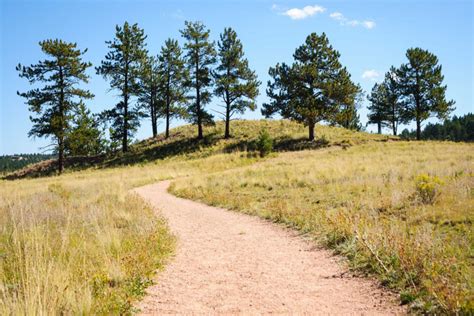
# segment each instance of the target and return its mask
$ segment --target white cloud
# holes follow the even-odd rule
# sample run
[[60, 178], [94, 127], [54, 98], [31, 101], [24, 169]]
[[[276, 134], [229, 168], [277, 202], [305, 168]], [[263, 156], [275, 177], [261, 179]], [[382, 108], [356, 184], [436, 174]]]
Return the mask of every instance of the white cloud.
[[365, 70], [362, 75], [363, 80], [364, 79], [367, 79], [372, 81], [376, 81], [380, 75], [376, 70], [371, 69], [369, 70]]
[[[296, 20], [304, 19], [308, 17], [312, 16], [318, 13], [324, 13], [326, 9], [323, 7], [316, 5], [312, 6], [306, 6], [302, 9], [298, 8], [292, 8], [283, 12], [283, 14], [290, 17], [291, 19]], [[273, 10], [278, 9], [278, 6], [272, 5]]]
[[361, 21], [357, 20], [353, 20], [349, 19], [339, 12], [334, 12], [330, 14], [330, 17], [335, 20], [340, 22], [341, 25], [354, 27], [361, 26], [371, 30], [373, 28], [377, 25], [374, 21], [368, 20]]
[[371, 29], [375, 27], [376, 25], [376, 23], [375, 22], [370, 20], [365, 20], [367, 21], [363, 21], [362, 25], [366, 28], [369, 29]]
[[339, 12], [334, 12], [330, 14], [330, 17], [338, 21], [344, 20], [345, 18], [343, 14]]

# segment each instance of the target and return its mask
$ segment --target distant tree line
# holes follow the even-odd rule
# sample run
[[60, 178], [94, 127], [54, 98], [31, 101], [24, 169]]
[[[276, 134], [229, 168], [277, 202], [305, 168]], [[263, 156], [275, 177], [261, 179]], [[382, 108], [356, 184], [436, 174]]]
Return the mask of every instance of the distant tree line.
[[[426, 140], [442, 140], [472, 142], [474, 141], [474, 114], [470, 113], [459, 117], [453, 115], [452, 119], [447, 119], [441, 123], [428, 123], [421, 132], [421, 139]], [[404, 139], [416, 139], [416, 130], [411, 131], [405, 128], [400, 135]]]
[[[145, 31], [136, 24], [116, 25], [114, 38], [106, 43], [108, 51], [100, 65], [95, 68], [97, 74], [109, 82], [111, 90], [118, 92], [118, 102], [100, 113], [92, 114], [83, 102], [95, 96], [83, 87], [90, 80], [86, 72], [93, 64], [82, 60], [86, 50], [79, 50], [76, 43], [68, 43], [61, 40], [46, 40], [39, 43], [42, 50], [49, 58], [29, 66], [18, 65], [19, 76], [27, 79], [35, 88], [18, 94], [25, 98], [31, 112], [33, 125], [28, 135], [51, 138], [58, 157], [58, 171], [64, 171], [64, 156], [95, 155], [109, 151], [114, 152], [120, 149], [127, 153], [132, 139], [144, 118], [149, 118], [153, 137], [157, 136], [158, 120], [165, 120], [165, 138], [170, 137], [170, 122], [174, 119], [183, 119], [197, 126], [197, 141], [203, 138], [203, 126], [214, 124], [214, 115], [205, 108], [215, 96], [219, 101], [223, 111], [215, 111], [225, 122], [224, 138], [231, 138], [230, 122], [235, 116], [249, 110], [255, 111], [260, 82], [245, 57], [242, 43], [233, 28], [225, 28], [216, 43], [210, 39], [210, 31], [203, 23], [186, 21], [181, 34], [185, 44], [181, 47], [176, 39], [167, 39], [158, 54], [154, 55], [147, 50]], [[340, 62], [340, 53], [331, 46], [326, 35], [311, 33], [293, 55], [294, 60], [291, 64], [279, 63], [269, 69], [270, 80], [267, 85], [268, 103], [263, 104], [262, 114], [267, 117], [276, 115], [301, 122], [308, 127], [308, 140], [315, 140], [315, 125], [321, 121], [359, 131], [362, 127], [357, 113], [363, 98], [362, 88], [353, 82], [348, 71]], [[378, 124], [380, 133], [383, 126], [390, 126], [396, 135], [398, 125], [415, 119], [419, 136], [422, 122], [434, 114], [443, 119], [452, 111], [454, 102], [445, 100], [446, 86], [442, 85], [443, 77], [435, 55], [417, 48], [407, 50], [409, 62], [396, 69], [392, 67], [381, 84], [375, 85], [369, 98], [371, 102], [369, 122]]]
[[30, 164], [39, 162], [45, 160], [51, 159], [56, 157], [55, 155], [45, 154], [40, 154], [36, 153], [34, 154], [24, 154], [8, 155], [4, 155], [0, 156], [0, 173], [5, 173], [17, 170], [22, 168]]

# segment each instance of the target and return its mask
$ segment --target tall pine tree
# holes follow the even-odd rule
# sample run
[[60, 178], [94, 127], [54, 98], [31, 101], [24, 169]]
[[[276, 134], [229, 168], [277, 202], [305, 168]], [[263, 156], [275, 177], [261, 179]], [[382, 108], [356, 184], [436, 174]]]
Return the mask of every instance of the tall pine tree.
[[421, 140], [421, 123], [434, 115], [441, 119], [446, 118], [450, 112], [454, 110], [454, 100], [446, 100], [445, 94], [447, 86], [443, 84], [444, 77], [441, 72], [442, 68], [438, 63], [438, 58], [433, 54], [426, 50], [419, 48], [412, 48], [407, 50], [406, 56], [409, 62], [402, 64], [397, 73], [404, 110], [408, 118], [416, 121], [416, 134], [417, 140]]
[[116, 26], [116, 31], [115, 38], [111, 41], [105, 41], [110, 50], [105, 57], [100, 66], [96, 68], [98, 74], [102, 75], [106, 79], [110, 79], [110, 84], [112, 89], [116, 89], [120, 91], [122, 99], [113, 110], [104, 113], [104, 117], [107, 117], [113, 121], [112, 126], [117, 129], [114, 133], [116, 137], [119, 133], [122, 138], [122, 151], [127, 153], [131, 135], [138, 126], [131, 126], [132, 122], [139, 125], [139, 120], [135, 119], [141, 114], [137, 106], [131, 107], [131, 97], [136, 96], [139, 92], [139, 87], [138, 83], [140, 74], [140, 66], [147, 53], [146, 48], [144, 30], [139, 28], [137, 24], [130, 25], [126, 21], [123, 26]]
[[379, 133], [381, 133], [381, 126], [391, 127], [393, 135], [398, 135], [398, 125], [408, 123], [407, 114], [400, 100], [400, 89], [399, 80], [396, 73], [398, 71], [392, 66], [389, 71], [385, 74], [384, 81], [379, 84], [375, 84], [371, 94], [368, 98], [371, 104], [368, 108], [369, 110], [369, 123], [373, 123], [377, 124]]
[[184, 47], [186, 51], [186, 64], [190, 75], [190, 79], [188, 83], [188, 87], [195, 89], [195, 95], [189, 97], [190, 101], [188, 109], [189, 118], [192, 123], [198, 125], [198, 139], [203, 139], [203, 124], [213, 124], [213, 118], [211, 114], [204, 110], [204, 106], [210, 102], [212, 97], [210, 90], [212, 87], [212, 73], [211, 67], [216, 61], [216, 52], [214, 46], [214, 42], [209, 41], [210, 30], [205, 27], [201, 22], [193, 22], [185, 21], [185, 29], [180, 32], [187, 42]]
[[386, 88], [384, 84], [375, 83], [371, 91], [371, 93], [368, 97], [369, 102], [372, 103], [368, 107], [369, 112], [368, 117], [368, 124], [377, 124], [377, 130], [378, 134], [382, 134], [382, 127], [386, 126], [386, 122], [387, 118], [386, 113], [386, 104], [387, 106], [386, 97]]
[[214, 72], [215, 82], [215, 95], [223, 99], [225, 111], [224, 113], [225, 123], [225, 138], [230, 138], [230, 120], [235, 113], [243, 114], [246, 109], [255, 110], [256, 106], [255, 100], [259, 93], [258, 88], [260, 84], [254, 71], [250, 70], [248, 65], [248, 61], [244, 56], [243, 47], [234, 30], [230, 28], [225, 28], [224, 32], [220, 35], [220, 40], [218, 43], [218, 54], [219, 64]]
[[142, 62], [140, 73], [138, 96], [138, 103], [142, 108], [146, 116], [150, 118], [152, 127], [152, 133], [153, 137], [157, 136], [158, 119], [161, 112], [162, 103], [159, 97], [159, 90], [162, 78], [161, 77], [158, 70], [158, 59], [152, 56], [147, 56]]
[[49, 137], [54, 139], [57, 144], [58, 156], [58, 170], [61, 174], [64, 169], [65, 141], [72, 117], [72, 113], [76, 109], [83, 99], [93, 99], [93, 94], [77, 86], [82, 82], [87, 84], [88, 78], [85, 71], [93, 64], [82, 61], [82, 56], [87, 50], [82, 51], [78, 49], [76, 43], [69, 43], [57, 40], [46, 40], [39, 43], [42, 51], [50, 58], [33, 65], [27, 66], [17, 65], [20, 77], [26, 78], [30, 84], [44, 83], [43, 88], [36, 88], [23, 93], [18, 92], [19, 95], [27, 99], [29, 110], [38, 116], [30, 118], [33, 124], [28, 136]]
[[339, 100], [339, 107], [333, 119], [329, 120], [332, 125], [338, 125], [350, 130], [359, 130], [362, 128], [359, 115], [357, 111], [360, 106], [362, 91], [361, 87], [351, 81], [350, 75], [344, 67], [339, 73], [337, 81], [339, 87], [340, 88], [333, 90], [339, 94], [334, 96], [334, 100]]
[[396, 69], [392, 66], [389, 71], [385, 75], [384, 81], [382, 83], [385, 87], [384, 91], [385, 93], [384, 100], [385, 98], [385, 118], [389, 126], [391, 127], [393, 135], [397, 136], [399, 124], [403, 124], [408, 122], [407, 118], [407, 114], [400, 100], [399, 80], [396, 74]]
[[348, 73], [341, 65], [339, 61], [340, 54], [330, 45], [325, 33], [320, 36], [313, 32], [306, 39], [305, 43], [295, 50], [294, 57], [295, 61], [290, 67], [284, 63], [270, 68], [269, 73], [273, 80], [268, 82], [267, 94], [272, 101], [263, 105], [262, 114], [268, 117], [278, 112], [282, 117], [295, 120], [308, 126], [309, 140], [314, 140], [314, 129], [316, 123], [323, 120], [332, 121], [340, 110], [341, 105], [353, 102], [356, 98], [349, 98], [345, 93], [355, 86], [351, 81]]
[[159, 57], [159, 67], [158, 71], [161, 77], [160, 92], [161, 98], [163, 99], [164, 105], [162, 109], [162, 115], [165, 119], [165, 138], [169, 137], [170, 122], [172, 118], [181, 117], [185, 116], [185, 110], [183, 107], [187, 100], [186, 96], [187, 90], [186, 84], [189, 78], [187, 69], [185, 67], [185, 63], [182, 57], [182, 52], [177, 40], [167, 39], [164, 46], [161, 49]]

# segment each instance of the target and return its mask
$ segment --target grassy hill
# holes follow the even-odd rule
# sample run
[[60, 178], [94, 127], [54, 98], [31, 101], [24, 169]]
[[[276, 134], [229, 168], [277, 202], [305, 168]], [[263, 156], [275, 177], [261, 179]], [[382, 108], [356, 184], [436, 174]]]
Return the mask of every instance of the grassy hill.
[[[92, 157], [67, 157], [65, 164], [67, 169], [75, 171], [90, 168], [106, 168], [141, 163], [145, 163], [159, 159], [194, 159], [206, 157], [214, 154], [247, 151], [252, 152], [256, 150], [256, 141], [261, 130], [266, 129], [274, 139], [274, 147], [276, 151], [292, 151], [306, 149], [316, 149], [329, 146], [342, 146], [346, 147], [371, 141], [377, 141], [398, 140], [396, 137], [357, 132], [335, 127], [320, 125], [316, 126], [316, 142], [306, 142], [307, 130], [303, 125], [287, 120], [262, 120], [258, 121], [242, 120], [232, 121], [232, 139], [224, 139], [224, 122], [220, 121], [214, 126], [206, 127], [204, 140], [196, 140], [196, 126], [187, 125], [172, 129], [170, 138], [165, 139], [163, 134], [139, 142], [131, 146], [129, 152], [124, 154], [120, 152], [112, 155], [104, 155]], [[7, 175], [9, 179], [50, 175], [56, 174], [55, 160], [48, 160]]]
[[[232, 123], [233, 139], [224, 140], [222, 123], [205, 129], [205, 140], [195, 140], [196, 127], [186, 126], [173, 129], [171, 138], [148, 139], [132, 146], [130, 153], [88, 158], [75, 157], [69, 160], [69, 172], [61, 176], [0, 182], [0, 313], [92, 313], [126, 313], [132, 311], [132, 302], [141, 296], [154, 270], [163, 266], [173, 250], [173, 241], [164, 222], [155, 218], [148, 206], [128, 192], [131, 188], [165, 179], [176, 179], [172, 189], [175, 194], [259, 216], [289, 225], [313, 236], [316, 241], [348, 257], [354, 270], [377, 275], [385, 285], [400, 291], [402, 301], [421, 311], [449, 313], [473, 311], [473, 253], [474, 175], [473, 167], [474, 145], [448, 142], [404, 142], [392, 137], [354, 132], [339, 128], [316, 126], [316, 142], [305, 142], [307, 132], [304, 126], [293, 122], [277, 121], [236, 121]], [[276, 153], [264, 158], [255, 153], [255, 141], [263, 127], [274, 137]], [[15, 173], [16, 177], [54, 175], [54, 164], [50, 162]]]

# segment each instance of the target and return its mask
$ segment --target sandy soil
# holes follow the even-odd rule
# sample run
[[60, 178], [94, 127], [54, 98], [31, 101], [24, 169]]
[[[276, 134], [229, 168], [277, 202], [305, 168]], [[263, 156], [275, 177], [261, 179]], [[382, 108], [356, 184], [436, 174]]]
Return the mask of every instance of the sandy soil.
[[164, 270], [157, 275], [156, 284], [148, 289], [148, 295], [137, 306], [143, 314], [216, 314], [260, 314], [264, 313], [321, 314], [405, 314], [405, 309], [397, 305], [396, 298], [376, 285], [374, 281], [351, 276], [340, 257], [332, 256], [330, 251], [319, 248], [293, 231], [257, 218], [175, 197], [167, 192], [169, 182], [165, 181], [135, 189], [137, 193], [151, 203], [159, 214], [167, 218], [171, 230], [179, 238], [175, 257]]

